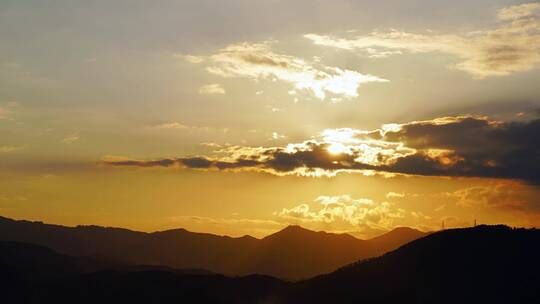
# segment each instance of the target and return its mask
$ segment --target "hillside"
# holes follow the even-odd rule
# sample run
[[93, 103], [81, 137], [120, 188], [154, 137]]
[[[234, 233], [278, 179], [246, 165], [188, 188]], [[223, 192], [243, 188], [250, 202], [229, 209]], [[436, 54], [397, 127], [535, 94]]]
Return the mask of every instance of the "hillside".
[[307, 278], [332, 271], [342, 266], [364, 258], [377, 256], [424, 235], [422, 232], [408, 228], [407, 234], [393, 232], [373, 240], [361, 240], [346, 234], [336, 234], [312, 231], [296, 226], [290, 226], [280, 231], [261, 239], [246, 236], [238, 238], [201, 233], [190, 232], [184, 229], [176, 229], [151, 233], [138, 232], [125, 229], [90, 226], [69, 227], [46, 224], [40, 222], [18, 221], [0, 217], [0, 240], [24, 242], [41, 245], [67, 255], [99, 257], [130, 264], [158, 265], [181, 269], [190, 268], [203, 269], [228, 275], [246, 275], [255, 273], [293, 280]]
[[536, 230], [514, 229], [504, 226], [481, 226], [473, 228], [448, 230], [432, 234], [407, 244], [396, 250], [379, 257], [352, 264], [327, 275], [323, 275], [291, 286], [289, 293], [280, 299], [279, 303], [491, 303], [540, 303], [540, 293], [540, 231]]
[[2, 303], [126, 303], [246, 303], [258, 303], [279, 292], [287, 283], [267, 276], [255, 275], [240, 277], [228, 277], [199, 270], [183, 269], [166, 269], [158, 267], [117, 264], [93, 258], [65, 256], [42, 246], [13, 242], [0, 242], [0, 288]]

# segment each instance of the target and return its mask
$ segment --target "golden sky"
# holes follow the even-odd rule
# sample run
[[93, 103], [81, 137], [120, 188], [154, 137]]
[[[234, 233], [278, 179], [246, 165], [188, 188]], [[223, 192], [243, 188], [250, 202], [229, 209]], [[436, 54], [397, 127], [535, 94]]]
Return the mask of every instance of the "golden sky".
[[447, 227], [471, 226], [474, 221], [531, 227], [540, 225], [540, 139], [540, 85], [540, 2], [511, 1], [359, 1], [202, 0], [191, 1], [1, 1], [0, 8], [0, 216], [70, 225], [95, 224], [149, 231], [180, 227], [219, 234], [264, 236], [292, 223], [313, 229], [349, 233], [365, 239], [401, 225], [426, 230], [439, 229], [443, 220]]

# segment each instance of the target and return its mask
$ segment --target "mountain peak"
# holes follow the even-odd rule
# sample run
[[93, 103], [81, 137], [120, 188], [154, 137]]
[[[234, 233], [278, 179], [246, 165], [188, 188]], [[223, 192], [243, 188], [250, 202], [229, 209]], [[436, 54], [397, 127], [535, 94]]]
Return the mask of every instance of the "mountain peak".
[[316, 232], [302, 227], [298, 225], [290, 225], [278, 232]]
[[392, 249], [398, 247], [401, 245], [425, 236], [429, 233], [418, 230], [413, 228], [407, 227], [397, 227], [392, 230], [388, 232], [376, 237], [369, 240], [371, 242], [387, 248]]
[[384, 238], [400, 236], [421, 235], [427, 234], [426, 233], [416, 229], [408, 227], [397, 227], [393, 229], [376, 237], [372, 238], [372, 240], [380, 239]]
[[393, 229], [389, 232], [388, 233], [396, 234], [400, 233], [425, 233], [421, 231], [410, 227], [406, 227], [402, 226], [404, 227], [397, 227]]
[[349, 234], [342, 233], [344, 234], [331, 233], [323, 231], [315, 231], [307, 229], [298, 225], [289, 225], [281, 230], [262, 239], [270, 240], [271, 239], [284, 239], [297, 240], [300, 242], [304, 242], [308, 240], [317, 240], [321, 242], [325, 242], [331, 240], [338, 241], [350, 241], [355, 242], [362, 241]]
[[262, 239], [272, 239], [293, 238], [297, 238], [302, 239], [310, 235], [315, 235], [318, 233], [317, 232], [304, 228], [298, 225], [290, 225], [272, 234], [267, 236]]

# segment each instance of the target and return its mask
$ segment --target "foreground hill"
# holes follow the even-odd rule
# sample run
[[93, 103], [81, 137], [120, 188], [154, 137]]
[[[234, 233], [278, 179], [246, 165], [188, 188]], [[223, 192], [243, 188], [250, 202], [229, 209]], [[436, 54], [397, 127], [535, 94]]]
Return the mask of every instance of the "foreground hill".
[[405, 245], [394, 251], [379, 257], [347, 266], [333, 273], [295, 284], [288, 293], [279, 299], [279, 303], [491, 303], [540, 303], [540, 230], [512, 229], [505, 226], [480, 226], [473, 228], [449, 230], [435, 233]]
[[57, 304], [68, 303], [226, 303], [259, 303], [280, 292], [287, 283], [271, 277], [256, 275], [232, 278], [199, 270], [181, 270], [121, 264], [94, 258], [66, 256], [37, 245], [12, 242], [0, 242], [0, 303], [53, 303]]
[[290, 226], [276, 233], [261, 239], [246, 236], [238, 238], [201, 233], [195, 233], [182, 229], [176, 229], [151, 233], [138, 232], [125, 229], [90, 226], [69, 227], [46, 224], [40, 222], [18, 221], [0, 217], [0, 240], [24, 242], [41, 245], [67, 255], [100, 257], [129, 264], [159, 265], [182, 269], [187, 268], [206, 269], [215, 272], [230, 275], [246, 275], [255, 273], [288, 279], [300, 279], [330, 272], [342, 266], [364, 258], [378, 256], [426, 234], [410, 228], [400, 228], [373, 240], [361, 240], [346, 234], [336, 234], [312, 231], [296, 226]]

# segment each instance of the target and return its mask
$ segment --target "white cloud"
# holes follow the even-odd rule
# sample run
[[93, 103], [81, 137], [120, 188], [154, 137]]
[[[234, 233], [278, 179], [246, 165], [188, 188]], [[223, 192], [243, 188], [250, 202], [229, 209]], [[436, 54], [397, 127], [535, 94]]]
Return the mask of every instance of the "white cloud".
[[359, 51], [369, 57], [384, 57], [406, 53], [442, 53], [454, 55], [461, 60], [452, 67], [466, 72], [477, 78], [483, 78], [491, 76], [502, 76], [532, 69], [540, 63], [540, 20], [539, 15], [540, 3], [529, 3], [501, 9], [497, 13], [498, 26], [492, 29], [483, 30], [454, 34], [419, 34], [393, 30], [389, 32], [372, 32], [371, 34], [352, 38], [340, 38], [329, 36], [313, 34], [308, 34], [304, 36], [319, 45], [349, 50]]
[[179, 122], [173, 121], [171, 122], [166, 122], [151, 126], [146, 127], [146, 130], [153, 130], [151, 131], [160, 130], [181, 130], [191, 132], [215, 132], [226, 133], [230, 130], [227, 128], [219, 128], [207, 126], [199, 126], [189, 125]]
[[72, 144], [80, 140], [80, 137], [77, 135], [69, 135], [61, 140], [62, 143], [67, 144]]
[[366, 226], [375, 229], [392, 229], [394, 219], [403, 218], [405, 214], [405, 210], [396, 208], [390, 202], [385, 202], [377, 203], [372, 200], [363, 198], [358, 199], [354, 199], [349, 195], [340, 195], [338, 196], [320, 196], [315, 199], [315, 203], [318, 203], [318, 208], [313, 208], [306, 204], [301, 204], [289, 209], [285, 208], [275, 214], [284, 219], [305, 222], [316, 222], [345, 224], [356, 227]]
[[214, 84], [210, 84], [202, 86], [199, 90], [199, 94], [208, 95], [221, 95], [226, 94], [226, 93], [225, 89], [219, 84], [215, 83]]
[[189, 127], [185, 125], [178, 122], [170, 122], [166, 123], [159, 124], [153, 127], [153, 128], [160, 129], [186, 129]]
[[405, 194], [403, 193], [389, 192], [386, 194], [386, 198], [401, 198], [405, 197]]
[[188, 55], [178, 54], [174, 54], [174, 57], [181, 58], [190, 63], [196, 64], [201, 63], [204, 61], [204, 57], [200, 56]]
[[350, 98], [359, 96], [357, 91], [362, 84], [373, 82], [386, 82], [386, 80], [376, 76], [361, 73], [336, 67], [325, 66], [315, 62], [308, 62], [302, 59], [290, 55], [275, 53], [271, 48], [271, 42], [263, 43], [242, 43], [230, 45], [220, 50], [216, 53], [208, 57], [210, 63], [207, 69], [210, 73], [224, 77], [238, 77], [256, 80], [263, 79], [269, 79], [273, 81], [281, 81], [292, 84], [296, 90], [307, 90], [323, 101], [328, 94], [332, 94]]
[[540, 3], [526, 3], [524, 4], [511, 6], [511, 7], [500, 9], [497, 14], [498, 20], [517, 20], [533, 16], [536, 11], [540, 10]]
[[278, 133], [276, 132], [272, 132], [272, 134], [271, 139], [276, 140], [285, 138], [287, 136]]

